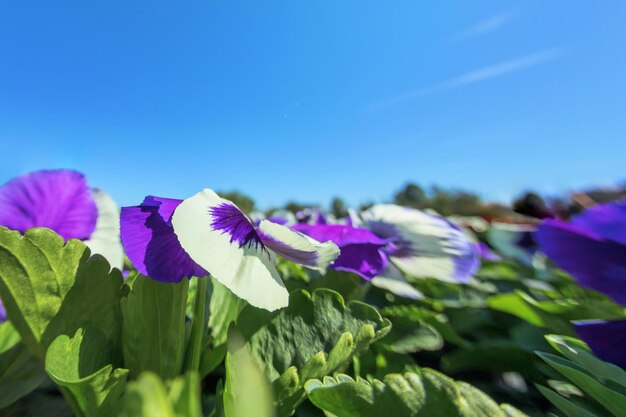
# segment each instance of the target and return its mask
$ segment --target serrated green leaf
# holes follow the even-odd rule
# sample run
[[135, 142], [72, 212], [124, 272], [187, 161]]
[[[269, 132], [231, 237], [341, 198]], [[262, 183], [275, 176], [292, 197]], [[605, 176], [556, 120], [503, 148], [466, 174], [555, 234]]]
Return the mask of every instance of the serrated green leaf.
[[187, 300], [188, 280], [184, 279], [178, 283], [161, 283], [142, 275], [138, 275], [127, 297], [121, 299], [121, 306], [123, 321], [122, 328], [124, 364], [130, 371], [132, 376], [138, 376], [141, 372], [149, 371], [153, 372], [165, 379], [173, 378], [181, 373], [185, 352], [185, 315]]
[[253, 356], [274, 386], [278, 416], [289, 415], [304, 397], [303, 384], [307, 378], [320, 378], [346, 366], [353, 355], [366, 349], [372, 343], [386, 335], [390, 329], [391, 323], [382, 317], [375, 308], [361, 302], [351, 301], [346, 305], [339, 293], [326, 289], [319, 289], [310, 294], [306, 291], [298, 290], [291, 293], [289, 307], [272, 313], [250, 307], [245, 308], [237, 322], [237, 328], [246, 341]]
[[47, 347], [61, 334], [73, 335], [77, 329], [89, 327], [99, 329], [109, 345], [115, 348], [117, 361], [121, 356], [121, 313], [119, 301], [123, 293], [123, 282], [121, 274], [117, 269], [112, 269], [103, 257], [96, 255], [90, 258], [88, 249], [82, 242], [72, 239], [65, 244], [62, 238], [50, 230], [41, 228], [29, 229], [22, 238], [20, 233], [0, 226], [0, 295], [4, 302], [9, 318], [21, 336], [24, 344], [36, 357], [43, 361]]
[[46, 354], [45, 367], [46, 371], [52, 380], [60, 387], [74, 412], [78, 417], [105, 417], [117, 415], [120, 400], [125, 388], [128, 370], [119, 368], [114, 369], [110, 362], [113, 356], [112, 347], [106, 344], [106, 337], [96, 328], [84, 330], [80, 328], [71, 339], [68, 335], [59, 335], [49, 347]]
[[41, 384], [45, 378], [45, 373], [41, 364], [31, 353], [27, 351], [21, 342], [21, 339], [18, 333], [10, 322], [0, 323], [0, 409], [5, 407], [31, 392]]
[[195, 372], [188, 373], [173, 380], [169, 383], [164, 383], [155, 373], [147, 372], [140, 375], [137, 380], [129, 384], [123, 403], [123, 408], [120, 417], [203, 417], [200, 399], [200, 379]]
[[402, 305], [396, 306], [386, 307], [381, 310], [381, 314], [393, 321], [393, 317], [404, 317], [415, 322], [424, 322], [428, 324], [438, 331], [445, 341], [460, 346], [469, 346], [470, 342], [463, 338], [449, 322], [448, 318], [443, 314], [413, 305]]
[[486, 417], [525, 416], [521, 412], [509, 406], [505, 408], [499, 406], [489, 397], [476, 388], [464, 383], [457, 383], [444, 375], [427, 368], [414, 372], [407, 372], [403, 374], [388, 374], [382, 381], [374, 379], [370, 381], [358, 378], [355, 380], [345, 374], [325, 378], [321, 381], [316, 379], [307, 381], [305, 387], [309, 400], [318, 407], [339, 417], [373, 417], [388, 415], [392, 411], [394, 417], [426, 417], [435, 416], [458, 417]]

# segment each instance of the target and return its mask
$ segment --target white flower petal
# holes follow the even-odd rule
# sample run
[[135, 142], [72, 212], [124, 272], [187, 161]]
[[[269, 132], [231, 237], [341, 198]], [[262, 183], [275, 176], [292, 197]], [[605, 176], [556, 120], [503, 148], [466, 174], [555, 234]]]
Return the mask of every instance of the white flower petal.
[[119, 218], [119, 211], [117, 205], [110, 195], [101, 190], [92, 190], [93, 196], [98, 212], [98, 216], [95, 228], [89, 239], [83, 242], [90, 248], [92, 253], [96, 253], [105, 257], [111, 266], [122, 270], [124, 259], [124, 250], [120, 239]]
[[[238, 296], [254, 306], [271, 311], [288, 305], [288, 293], [270, 257], [269, 253], [258, 240], [258, 236], [250, 236], [251, 240], [244, 240], [241, 232], [248, 227], [243, 221], [248, 222], [253, 230], [250, 220], [229, 201], [221, 198], [213, 190], [206, 189], [182, 202], [176, 209], [172, 218], [172, 225], [182, 247], [196, 263], [206, 270], [217, 280]], [[216, 211], [231, 204], [237, 212], [232, 211], [224, 217]]]

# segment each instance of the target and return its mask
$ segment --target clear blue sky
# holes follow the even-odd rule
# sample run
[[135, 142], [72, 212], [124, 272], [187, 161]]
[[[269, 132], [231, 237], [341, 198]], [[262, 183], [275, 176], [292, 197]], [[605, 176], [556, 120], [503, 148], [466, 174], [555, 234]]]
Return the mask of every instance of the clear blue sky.
[[221, 190], [238, 189], [254, 197], [262, 208], [291, 200], [326, 203], [336, 194], [353, 203], [386, 199], [406, 181], [470, 188], [490, 199], [506, 200], [527, 187], [548, 192], [595, 184], [613, 184], [626, 178], [626, 1], [458, 1], [454, 2], [396, 1], [211, 1], [38, 1], [4, 1], [0, 7], [0, 182], [35, 168], [70, 167], [86, 172], [91, 184], [108, 190], [122, 205], [136, 204], [147, 194], [184, 198], [205, 187]]

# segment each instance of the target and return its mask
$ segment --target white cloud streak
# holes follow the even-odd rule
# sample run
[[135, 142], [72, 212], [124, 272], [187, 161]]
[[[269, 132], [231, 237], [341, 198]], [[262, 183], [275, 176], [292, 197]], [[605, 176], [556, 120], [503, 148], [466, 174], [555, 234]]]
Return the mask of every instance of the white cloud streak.
[[563, 49], [555, 48], [545, 50], [488, 66], [461, 75], [440, 83], [403, 93], [375, 103], [370, 108], [371, 111], [379, 110], [394, 105], [414, 100], [429, 95], [455, 89], [464, 86], [492, 79], [540, 65], [553, 61], [564, 55]]
[[497, 30], [503, 27], [514, 19], [518, 14], [514, 12], [508, 12], [493, 16], [487, 19], [483, 20], [459, 33], [455, 38], [458, 39], [466, 39], [486, 34]]

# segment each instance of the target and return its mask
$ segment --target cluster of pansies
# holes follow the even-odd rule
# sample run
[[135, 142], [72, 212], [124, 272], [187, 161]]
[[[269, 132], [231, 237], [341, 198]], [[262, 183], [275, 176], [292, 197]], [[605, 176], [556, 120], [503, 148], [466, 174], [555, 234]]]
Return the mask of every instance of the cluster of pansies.
[[377, 285], [405, 297], [419, 297], [419, 292], [406, 283], [402, 273], [415, 277], [430, 277], [467, 282], [479, 266], [478, 248], [459, 227], [442, 217], [417, 210], [393, 205], [376, 205], [358, 216], [359, 228], [349, 224], [329, 224], [321, 212], [298, 213], [299, 223], [287, 216], [274, 216], [254, 222], [233, 203], [206, 189], [185, 200], [147, 196], [139, 206], [122, 208], [119, 219], [115, 205], [109, 196], [101, 191], [89, 188], [83, 175], [72, 170], [37, 171], [12, 180], [0, 190], [0, 225], [23, 232], [32, 227], [48, 227], [66, 239], [75, 238], [83, 240], [96, 253], [104, 255], [115, 268], [123, 266], [119, 235], [126, 254], [138, 272], [162, 282], [179, 282], [182, 278], [212, 276], [238, 296], [252, 305], [272, 311], [288, 305], [288, 293], [274, 265], [274, 257], [278, 255], [311, 269], [324, 270], [328, 268], [353, 272]]
[[[499, 354], [508, 354], [505, 347], [514, 344], [516, 355], [536, 342], [519, 341], [534, 334], [534, 340], [551, 332], [577, 335], [598, 358], [626, 369], [626, 201], [597, 205], [567, 220], [544, 214], [541, 219], [517, 217], [514, 222], [480, 217], [446, 217], [431, 212], [392, 204], [377, 204], [359, 212], [350, 209], [346, 218], [337, 218], [318, 209], [253, 213], [249, 215], [209, 188], [185, 199], [146, 196], [139, 205], [119, 208], [106, 192], [90, 186], [81, 173], [71, 170], [42, 170], [17, 177], [0, 187], [0, 292], [8, 304], [0, 303], [0, 327], [15, 325], [30, 351], [37, 332], [18, 314], [39, 314], [54, 323], [55, 317], [44, 300], [44, 308], [24, 305], [18, 291], [27, 291], [32, 300], [64, 294], [63, 283], [44, 280], [43, 296], [10, 282], [17, 275], [29, 276], [38, 272], [20, 255], [14, 235], [27, 236], [30, 228], [48, 228], [69, 245], [79, 239], [90, 249], [91, 254], [102, 255], [113, 272], [128, 280], [119, 294], [125, 319], [149, 322], [151, 314], [157, 316], [157, 331], [168, 331], [178, 335], [163, 342], [177, 353], [175, 375], [207, 375], [221, 364], [226, 367], [226, 389], [222, 394], [227, 417], [243, 415], [233, 413], [233, 377], [230, 373], [235, 365], [226, 357], [248, 360], [231, 347], [232, 327], [242, 334], [273, 387], [278, 416], [292, 414], [305, 397], [326, 413], [341, 416], [379, 415], [346, 411], [361, 405], [332, 406], [342, 395], [318, 398], [333, 385], [360, 386], [357, 399], [383, 370], [385, 383], [392, 387], [389, 370], [404, 372], [402, 378], [425, 378], [417, 359], [422, 350], [439, 350], [446, 371], [480, 370], [482, 366], [495, 373], [485, 361], [492, 360], [499, 371], [505, 371], [505, 382], [521, 392], [529, 385], [509, 383], [510, 373], [542, 385], [544, 380], [534, 380], [542, 371], [532, 350], [522, 366], [501, 364]], [[144, 278], [165, 293], [170, 304], [132, 315], [127, 304], [145, 285]], [[46, 251], [56, 245], [39, 248], [51, 276], [62, 272]], [[133, 373], [143, 369], [126, 345], [123, 349], [124, 362]], [[485, 346], [510, 330], [510, 340], [493, 342], [499, 353], [489, 359]], [[178, 307], [179, 327], [160, 327]], [[82, 409], [79, 389], [67, 397], [79, 402], [72, 410], [99, 417]], [[354, 377], [368, 376], [367, 383], [332, 373], [350, 368]], [[293, 351], [322, 348], [324, 359]], [[571, 409], [558, 398], [540, 388], [559, 409]], [[519, 416], [502, 406], [489, 415]], [[590, 407], [611, 407], [589, 394]], [[332, 327], [353, 333], [341, 342]], [[0, 413], [4, 406], [2, 369], [0, 369]], [[341, 293], [320, 291], [319, 281]], [[444, 342], [458, 350], [449, 352], [440, 349]], [[371, 343], [370, 356], [357, 357]], [[0, 368], [3, 366], [2, 340], [0, 340]], [[110, 389], [90, 393], [92, 399]], [[403, 402], [401, 407], [424, 407]], [[399, 415], [422, 415], [413, 410]], [[585, 383], [574, 380], [585, 393]], [[45, 371], [56, 382], [56, 373]], [[62, 333], [59, 337], [84, 336]]]

